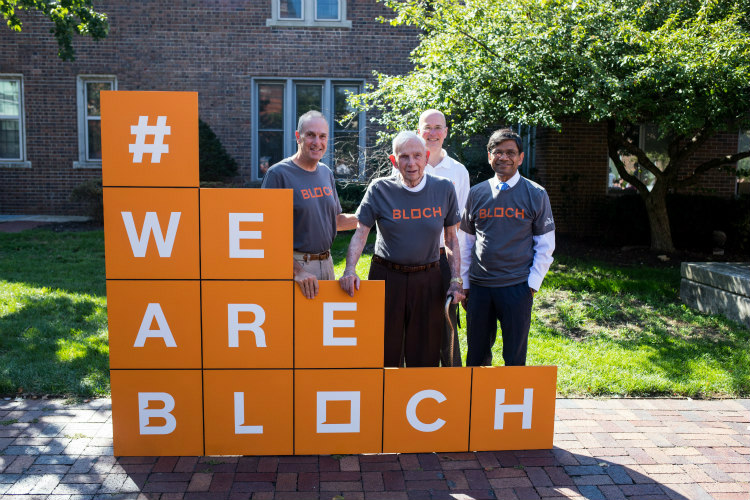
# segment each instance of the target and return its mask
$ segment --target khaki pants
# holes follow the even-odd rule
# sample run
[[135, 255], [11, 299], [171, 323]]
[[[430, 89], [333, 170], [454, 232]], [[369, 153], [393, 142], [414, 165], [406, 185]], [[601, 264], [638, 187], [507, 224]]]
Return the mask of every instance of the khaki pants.
[[334, 280], [335, 277], [332, 258], [330, 256], [325, 260], [312, 260], [305, 262], [303, 259], [304, 253], [294, 251], [294, 259], [302, 266], [303, 270], [315, 276], [319, 280]]

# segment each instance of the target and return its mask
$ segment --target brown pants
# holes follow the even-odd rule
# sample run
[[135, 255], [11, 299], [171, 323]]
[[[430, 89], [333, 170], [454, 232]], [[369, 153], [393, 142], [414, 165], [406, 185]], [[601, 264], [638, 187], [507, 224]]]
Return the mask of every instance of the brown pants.
[[371, 263], [368, 280], [385, 280], [384, 366], [391, 367], [438, 367], [440, 359], [441, 338], [444, 330], [443, 310], [444, 296], [440, 268], [436, 267], [427, 270], [409, 273], [396, 271], [376, 262]]

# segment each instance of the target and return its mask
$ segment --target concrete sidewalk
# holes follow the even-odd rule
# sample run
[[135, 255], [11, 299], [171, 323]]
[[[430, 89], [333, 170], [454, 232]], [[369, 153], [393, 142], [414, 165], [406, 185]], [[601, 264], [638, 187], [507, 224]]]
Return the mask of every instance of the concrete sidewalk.
[[539, 451], [322, 456], [242, 457], [112, 457], [110, 400], [98, 399], [82, 404], [66, 404], [61, 400], [0, 400], [0, 497], [4, 500], [37, 499], [164, 499], [327, 499], [516, 499], [521, 500], [565, 498], [608, 499], [750, 499], [750, 399], [705, 401], [652, 399], [557, 399], [554, 449]]

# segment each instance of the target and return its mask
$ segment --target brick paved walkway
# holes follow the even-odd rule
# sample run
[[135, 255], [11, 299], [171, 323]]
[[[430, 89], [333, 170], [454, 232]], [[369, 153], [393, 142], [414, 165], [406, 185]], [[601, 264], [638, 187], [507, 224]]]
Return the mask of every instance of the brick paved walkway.
[[110, 400], [100, 399], [86, 403], [66, 405], [62, 400], [0, 401], [0, 498], [4, 500], [37, 499], [162, 499], [326, 499], [517, 499], [521, 500], [565, 498], [608, 499], [750, 499], [750, 400], [697, 401], [648, 399], [558, 400], [554, 449], [538, 451], [339, 456], [259, 457], [112, 457]]

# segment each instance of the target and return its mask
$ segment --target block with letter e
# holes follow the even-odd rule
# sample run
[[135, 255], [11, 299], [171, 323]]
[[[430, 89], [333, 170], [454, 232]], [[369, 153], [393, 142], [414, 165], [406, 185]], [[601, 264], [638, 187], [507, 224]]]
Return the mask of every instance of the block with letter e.
[[198, 149], [198, 94], [194, 92], [110, 91], [102, 91], [101, 96], [102, 155], [102, 176], [103, 186], [123, 187], [199, 187]]
[[108, 279], [199, 279], [199, 269], [198, 188], [104, 188], [104, 221], [106, 274]]
[[201, 214], [201, 274], [203, 279], [293, 279], [293, 228], [292, 191], [284, 189], [210, 189], [202, 188], [200, 192]]
[[111, 370], [111, 384], [114, 452], [116, 456], [158, 456], [203, 455], [203, 435], [201, 370]]
[[295, 285], [295, 368], [366, 368], [383, 367], [384, 305], [384, 281], [363, 281], [352, 298], [340, 288], [338, 281], [319, 281], [319, 294], [313, 299], [305, 298], [299, 288]]
[[470, 451], [541, 449], [551, 449], [553, 445], [557, 366], [506, 366], [501, 367], [473, 367], [472, 396], [470, 434]]

